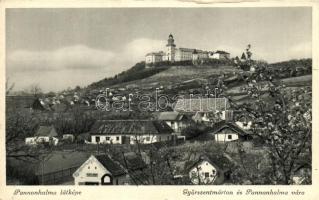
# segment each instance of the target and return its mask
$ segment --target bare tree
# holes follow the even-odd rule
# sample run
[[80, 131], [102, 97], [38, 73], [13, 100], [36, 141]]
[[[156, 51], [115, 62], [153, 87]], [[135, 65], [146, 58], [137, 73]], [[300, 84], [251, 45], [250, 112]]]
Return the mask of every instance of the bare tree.
[[29, 90], [32, 95], [36, 97], [38, 97], [42, 92], [42, 90], [40, 86], [38, 85], [40, 84], [33, 84], [31, 85]]
[[15, 85], [15, 83], [10, 83], [10, 79], [8, 78], [7, 77], [5, 85], [6, 91], [6, 95], [9, 95], [12, 91]]

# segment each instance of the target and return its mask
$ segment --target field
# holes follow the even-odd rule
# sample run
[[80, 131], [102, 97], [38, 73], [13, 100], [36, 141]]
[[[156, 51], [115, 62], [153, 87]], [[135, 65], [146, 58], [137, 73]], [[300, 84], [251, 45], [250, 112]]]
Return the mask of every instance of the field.
[[214, 77], [218, 76], [222, 74], [226, 74], [235, 72], [239, 71], [232, 66], [226, 66], [202, 66], [198, 67], [190, 66], [174, 66], [170, 68], [147, 78], [135, 81], [114, 85], [114, 87], [124, 87], [127, 85], [135, 85], [139, 87], [142, 87], [146, 85], [151, 86], [155, 86], [160, 85], [165, 86], [192, 80], [193, 79], [207, 79], [210, 77]]

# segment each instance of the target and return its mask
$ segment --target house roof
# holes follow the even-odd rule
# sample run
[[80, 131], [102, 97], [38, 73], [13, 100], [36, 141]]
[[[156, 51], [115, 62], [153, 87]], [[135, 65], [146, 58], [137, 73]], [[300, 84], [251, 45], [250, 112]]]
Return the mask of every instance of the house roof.
[[56, 131], [54, 127], [52, 126], [40, 126], [35, 134], [35, 136], [52, 136], [50, 137], [58, 136]]
[[230, 54], [228, 52], [220, 50], [218, 50], [214, 53], [225, 54]]
[[212, 165], [216, 168], [216, 170], [220, 172], [221, 173], [217, 173], [218, 176], [214, 182], [214, 184], [222, 184], [224, 181], [224, 173], [231, 170], [232, 165], [233, 165], [231, 161], [223, 155], [221, 154], [204, 154], [202, 155], [198, 155], [198, 159], [197, 159], [193, 161], [189, 161], [185, 163], [185, 168], [184, 166], [185, 172], [186, 174], [197, 165], [202, 162], [205, 161], [209, 162]]
[[213, 126], [211, 131], [209, 131], [210, 133], [215, 134], [216, 134], [225, 128], [229, 128], [231, 129], [240, 135], [244, 136], [245, 135], [249, 135], [249, 133], [239, 127], [235, 124], [231, 122], [221, 121], [219, 122], [214, 124], [214, 126]]
[[111, 172], [113, 176], [117, 176], [121, 175], [126, 174], [126, 173], [122, 166], [118, 163], [112, 159], [107, 155], [97, 155], [95, 156], [94, 156], [105, 168]]
[[138, 155], [134, 152], [129, 152], [124, 154], [125, 158], [126, 164], [125, 164], [123, 159], [122, 158], [123, 162], [121, 162], [121, 163], [125, 168], [127, 164], [128, 169], [132, 171], [145, 168], [146, 167], [146, 163], [143, 161], [142, 157]]
[[179, 121], [183, 119], [184, 115], [180, 113], [176, 112], [161, 112], [160, 114], [159, 112], [158, 119], [158, 120], [167, 121]]
[[72, 168], [77, 168], [83, 164], [88, 158], [90, 156], [88, 153], [84, 152], [72, 151], [73, 152], [67, 151], [60, 151], [56, 152], [53, 152], [48, 155], [43, 159], [45, 163], [39, 162], [38, 166], [35, 171], [35, 174], [38, 175], [53, 173]]
[[185, 163], [185, 170], [187, 170], [187, 172], [197, 165], [199, 163], [203, 161], [207, 161], [214, 166], [219, 170], [225, 171], [229, 170], [229, 169], [232, 164], [230, 160], [223, 155], [221, 154], [203, 154], [201, 155], [197, 155], [197, 159], [193, 161], [188, 161], [190, 162]]
[[174, 108], [175, 111], [184, 112], [209, 112], [226, 110], [229, 108], [229, 104], [228, 99], [224, 98], [194, 98], [192, 99], [178, 99], [178, 100], [175, 105]]
[[140, 134], [165, 134], [172, 133], [173, 131], [166, 123], [162, 121], [140, 120], [98, 120], [93, 126], [91, 129], [90, 133], [93, 134], [101, 134], [105, 135], [112, 134], [133, 134], [131, 135]]

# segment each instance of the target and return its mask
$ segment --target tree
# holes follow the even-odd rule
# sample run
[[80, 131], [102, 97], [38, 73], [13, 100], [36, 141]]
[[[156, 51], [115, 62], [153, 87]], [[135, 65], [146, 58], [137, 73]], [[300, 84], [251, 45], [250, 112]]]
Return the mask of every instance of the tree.
[[33, 96], [38, 97], [42, 92], [42, 90], [38, 84], [32, 84], [30, 87], [30, 92]]
[[182, 130], [182, 136], [183, 134], [186, 138], [187, 139], [191, 139], [200, 135], [204, 133], [206, 127], [204, 125], [196, 124], [197, 125], [193, 124], [192, 125]]
[[6, 95], [9, 95], [12, 91], [15, 85], [15, 83], [10, 83], [9, 78], [7, 78], [6, 81], [5, 85], [6, 91]]
[[[266, 64], [257, 63], [252, 60], [248, 64], [256, 69], [254, 73], [238, 74], [245, 83], [247, 94], [251, 99], [255, 99], [253, 103], [247, 103], [239, 106], [229, 97], [232, 104], [233, 108], [242, 112], [250, 115], [254, 117], [252, 133], [262, 141], [265, 147], [264, 149], [268, 159], [268, 166], [272, 169], [270, 174], [269, 170], [257, 173], [263, 173], [262, 176], [269, 176], [269, 184], [293, 184], [292, 180], [295, 171], [301, 167], [307, 167], [311, 166], [311, 130], [312, 126], [311, 121], [311, 88], [301, 88], [297, 90], [287, 88], [280, 80], [275, 79], [276, 75]], [[264, 85], [268, 83], [268, 88], [266, 91], [261, 89], [260, 85]], [[245, 176], [249, 179], [254, 176], [250, 175]], [[242, 155], [241, 159], [246, 159]], [[249, 52], [250, 45], [247, 49]], [[257, 172], [252, 170], [251, 173]]]

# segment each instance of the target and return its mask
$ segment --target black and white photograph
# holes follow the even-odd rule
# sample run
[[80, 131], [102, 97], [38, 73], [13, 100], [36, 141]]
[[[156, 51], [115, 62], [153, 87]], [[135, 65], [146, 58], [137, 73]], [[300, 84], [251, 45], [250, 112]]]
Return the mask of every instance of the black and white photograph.
[[[234, 185], [252, 186], [259, 185], [313, 185], [312, 149], [312, 135], [313, 29], [312, 7], [297, 6], [293, 7], [153, 7], [5, 8], [5, 114], [4, 120], [5, 160], [5, 185], [10, 186], [52, 186], [88, 188], [117, 186], [176, 185], [182, 186], [217, 185], [227, 188]], [[252, 188], [250, 195], [258, 194]]]

